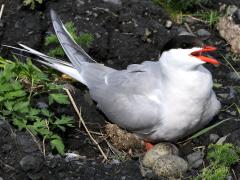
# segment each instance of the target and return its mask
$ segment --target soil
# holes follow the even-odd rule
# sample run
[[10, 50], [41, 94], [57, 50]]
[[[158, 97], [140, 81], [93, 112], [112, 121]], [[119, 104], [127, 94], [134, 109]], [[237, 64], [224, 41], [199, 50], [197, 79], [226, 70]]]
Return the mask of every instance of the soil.
[[[47, 48], [44, 45], [44, 37], [53, 32], [49, 13], [50, 9], [54, 9], [60, 16], [63, 22], [73, 21], [79, 33], [88, 32], [92, 33], [95, 38], [94, 42], [91, 47], [85, 50], [97, 61], [103, 63], [108, 66], [118, 69], [124, 69], [128, 64], [139, 63], [148, 60], [157, 60], [162, 46], [172, 37], [181, 31], [185, 29], [185, 25], [179, 25], [175, 23], [170, 27], [166, 27], [166, 23], [170, 18], [166, 11], [149, 0], [122, 0], [120, 4], [116, 4], [101, 0], [46, 0], [43, 5], [38, 6], [34, 11], [23, 5], [21, 0], [0, 0], [0, 5], [4, 3], [5, 7], [2, 18], [0, 22], [0, 43], [10, 45], [16, 46], [19, 42], [43, 52], [47, 52]], [[42, 142], [38, 139], [34, 139], [29, 133], [19, 131], [3, 120], [0, 120], [0, 180], [16, 180], [41, 179], [45, 180], [96, 179], [136, 180], [145, 179], [165, 179], [153, 176], [149, 176], [143, 177], [140, 170], [138, 157], [127, 158], [113, 154], [110, 150], [105, 140], [97, 135], [93, 135], [98, 141], [100, 145], [109, 157], [109, 161], [102, 163], [103, 158], [96, 147], [89, 138], [83, 128], [70, 128], [64, 135], [64, 141], [66, 146], [67, 152], [75, 152], [80, 155], [77, 159], [70, 160], [50, 152], [48, 144], [46, 151], [46, 157], [41, 153], [36, 142]], [[227, 111], [223, 111], [213, 120], [212, 124], [220, 120], [229, 118], [233, 118], [233, 121], [228, 121], [200, 137], [186, 143], [178, 143], [182, 157], [185, 158], [189, 154], [193, 152], [196, 147], [205, 146], [211, 143], [210, 134], [215, 134], [220, 137], [228, 135], [226, 142], [231, 142], [240, 146], [240, 123], [233, 107]], [[71, 83], [75, 88], [75, 99], [78, 105], [82, 107], [83, 117], [91, 131], [104, 133], [104, 126], [108, 120], [96, 107], [94, 102], [90, 99], [87, 89], [79, 83]], [[215, 91], [221, 101], [223, 107], [228, 107], [234, 102], [240, 102], [232, 86], [240, 85], [238, 80], [228, 76], [233, 70], [223, 65], [219, 67], [208, 66], [213, 75], [215, 81], [223, 85], [221, 88], [216, 88]], [[211, 36], [207, 37], [205, 42], [219, 47], [219, 55], [213, 55], [224, 64], [226, 64], [220, 54], [229, 54], [229, 48], [224, 40], [221, 39], [216, 29], [198, 21], [187, 22], [194, 33], [201, 29], [205, 29], [210, 32]], [[234, 4], [240, 7], [239, 0], [222, 0], [210, 5], [213, 9], [219, 9], [219, 3]], [[64, 106], [55, 108], [59, 113], [64, 111], [75, 116], [74, 110]], [[183, 177], [188, 177], [196, 175], [203, 166], [196, 169], [189, 170]], [[235, 174], [235, 179], [240, 178], [240, 163], [233, 167]], [[240, 72], [240, 64], [236, 62], [231, 63]], [[9, 55], [9, 51], [2, 49], [1, 54], [3, 56]], [[43, 96], [39, 101], [45, 101]]]

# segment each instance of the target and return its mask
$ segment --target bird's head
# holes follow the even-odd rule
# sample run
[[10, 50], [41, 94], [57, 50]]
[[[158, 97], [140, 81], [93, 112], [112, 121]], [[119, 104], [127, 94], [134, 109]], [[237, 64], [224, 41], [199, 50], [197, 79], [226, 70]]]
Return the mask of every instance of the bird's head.
[[216, 49], [215, 47], [209, 46], [204, 45], [202, 41], [196, 37], [191, 35], [180, 35], [175, 37], [168, 42], [166, 44], [163, 48], [162, 50], [162, 54], [160, 60], [168, 61], [166, 63], [169, 65], [188, 69], [192, 69], [202, 64], [206, 63], [210, 63], [216, 65], [220, 63], [215, 59], [211, 57], [206, 57], [205, 53], [213, 51], [217, 50]]

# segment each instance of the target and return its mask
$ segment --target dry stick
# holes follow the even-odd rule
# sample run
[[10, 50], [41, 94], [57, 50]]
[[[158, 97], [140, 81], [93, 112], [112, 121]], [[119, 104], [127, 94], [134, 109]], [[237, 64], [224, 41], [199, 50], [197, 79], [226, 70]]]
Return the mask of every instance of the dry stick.
[[72, 104], [75, 110], [79, 117], [79, 119], [81, 122], [86, 131], [91, 139], [96, 145], [103, 156], [105, 161], [106, 159], [107, 161], [107, 157], [98, 143], [92, 136], [87, 127], [82, 117], [80, 112], [77, 107], [75, 102], [69, 90], [65, 88], [63, 88], [66, 92], [67, 93]]
[[[43, 153], [43, 151], [41, 145], [38, 141], [33, 133], [27, 128], [26, 127], [27, 132], [31, 135], [33, 140], [36, 144], [37, 145], [39, 150], [40, 150], [41, 153]], [[45, 155], [44, 154], [44, 156], [45, 156]]]
[[184, 25], [190, 34], [191, 33], [193, 36], [194, 34], [191, 29], [189, 25], [186, 23], [184, 23]]
[[0, 12], [0, 20], [1, 20], [4, 8], [4, 6], [6, 5], [2, 4]]

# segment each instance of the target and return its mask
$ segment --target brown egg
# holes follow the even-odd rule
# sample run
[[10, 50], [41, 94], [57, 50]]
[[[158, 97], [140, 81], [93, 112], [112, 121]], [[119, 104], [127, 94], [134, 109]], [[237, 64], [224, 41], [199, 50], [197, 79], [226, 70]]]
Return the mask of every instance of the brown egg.
[[188, 170], [188, 163], [182, 158], [178, 156], [174, 155], [164, 155], [166, 156], [161, 156], [161, 157], [157, 159], [153, 167], [153, 171], [157, 176], [172, 177], [179, 177]]
[[161, 143], [157, 144], [151, 149], [146, 153], [143, 159], [143, 166], [150, 168], [152, 168], [156, 160], [160, 157], [166, 155], [178, 155], [179, 152], [178, 148], [174, 145], [170, 143]]

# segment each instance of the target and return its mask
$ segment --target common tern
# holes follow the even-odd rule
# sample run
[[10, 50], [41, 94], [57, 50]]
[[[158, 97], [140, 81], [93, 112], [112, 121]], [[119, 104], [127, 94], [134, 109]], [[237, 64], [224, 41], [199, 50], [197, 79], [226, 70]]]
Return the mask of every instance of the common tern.
[[158, 61], [146, 61], [140, 64], [135, 64], [129, 65], [125, 70], [117, 70], [96, 62], [76, 43], [68, 32], [55, 11], [51, 10], [51, 17], [54, 29], [59, 41], [71, 63], [66, 62], [46, 55], [22, 44], [20, 44], [27, 52], [35, 55], [43, 59], [38, 61], [44, 64], [70, 76], [88, 87], [92, 99], [96, 102], [99, 109], [107, 116], [109, 120], [121, 127], [135, 134], [139, 137], [149, 142], [168, 141], [176, 141], [202, 128], [211, 121], [214, 116], [218, 113], [221, 106], [212, 88], [213, 84], [212, 75], [203, 65], [204, 63], [219, 64], [218, 60], [202, 55], [204, 53], [216, 50], [216, 47], [206, 46], [196, 37], [188, 35], [181, 35], [177, 36], [171, 40], [164, 46], [163, 51]]

